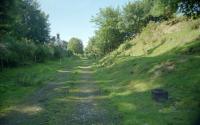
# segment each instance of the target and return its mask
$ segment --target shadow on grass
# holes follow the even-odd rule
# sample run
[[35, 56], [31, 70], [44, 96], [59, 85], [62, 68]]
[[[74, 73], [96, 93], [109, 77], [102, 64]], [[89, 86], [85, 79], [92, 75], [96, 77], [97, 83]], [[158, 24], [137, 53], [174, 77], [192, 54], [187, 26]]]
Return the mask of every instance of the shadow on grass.
[[[94, 85], [99, 83], [87, 77], [95, 72], [89, 70], [91, 69], [84, 64], [82, 65], [80, 64], [69, 70], [61, 69], [57, 70], [57, 78], [41, 88], [28, 97], [26, 99], [15, 106], [6, 113], [0, 117], [0, 123], [7, 125], [14, 125], [12, 124], [18, 125], [27, 124], [31, 125], [42, 124], [58, 125], [65, 124], [75, 125], [101, 124], [119, 124], [117, 114], [109, 109], [107, 112], [102, 106], [106, 105], [109, 101], [107, 98], [108, 93], [102, 92], [99, 88]], [[108, 80], [103, 82], [109, 82]]]
[[[184, 125], [195, 124], [195, 122], [199, 117], [200, 108], [199, 105], [200, 100], [199, 99], [200, 88], [199, 84], [200, 80], [200, 58], [198, 54], [199, 50], [194, 48], [199, 47], [199, 43], [195, 42], [192, 46], [192, 50], [195, 50], [195, 54], [180, 53], [184, 50], [176, 48], [177, 55], [173, 54], [173, 52], [168, 52], [162, 55], [151, 57], [146, 56], [142, 57], [125, 57], [116, 59], [115, 64], [111, 64], [111, 66], [103, 67], [96, 71], [96, 79], [99, 80], [99, 86], [101, 86], [102, 90], [108, 91], [108, 98], [112, 101], [111, 107], [115, 106], [120, 113], [122, 113], [123, 119], [122, 124], [130, 124], [139, 125], [143, 124], [164, 125], [177, 125], [179, 124]], [[157, 88], [161, 88], [169, 92], [169, 100], [164, 103], [158, 103], [153, 100], [151, 96], [151, 90]], [[109, 82], [100, 82], [101, 80], [105, 81], [110, 80]]]

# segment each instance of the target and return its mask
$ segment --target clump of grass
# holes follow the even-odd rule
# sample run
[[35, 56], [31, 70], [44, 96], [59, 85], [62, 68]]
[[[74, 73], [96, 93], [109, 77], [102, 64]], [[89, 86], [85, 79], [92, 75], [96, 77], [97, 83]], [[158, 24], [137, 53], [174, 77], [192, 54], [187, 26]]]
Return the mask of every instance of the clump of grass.
[[200, 52], [200, 42], [196, 44], [189, 47], [185, 50], [182, 52], [185, 54], [193, 55], [194, 54], [198, 54], [199, 56]]
[[119, 49], [122, 51], [124, 51], [131, 48], [133, 45], [129, 42], [128, 41], [126, 42], [121, 46], [120, 47]]
[[16, 79], [17, 85], [24, 86], [24, 87], [31, 86], [37, 83], [35, 83], [36, 75], [37, 74], [31, 73], [20, 73], [16, 76], [18, 77]]
[[200, 21], [198, 20], [197, 20], [190, 24], [191, 26], [191, 30], [195, 30], [200, 29]]
[[178, 54], [185, 55], [200, 55], [200, 38], [197, 39], [193, 41], [194, 42], [189, 43], [182, 47], [178, 48], [177, 48], [173, 51]]

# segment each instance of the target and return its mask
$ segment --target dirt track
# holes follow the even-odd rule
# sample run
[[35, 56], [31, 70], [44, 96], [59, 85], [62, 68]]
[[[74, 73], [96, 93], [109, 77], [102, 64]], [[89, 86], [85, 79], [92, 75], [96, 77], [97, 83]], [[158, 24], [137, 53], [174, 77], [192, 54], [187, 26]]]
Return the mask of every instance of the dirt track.
[[107, 102], [108, 104], [108, 99], [105, 99], [101, 91], [98, 87], [96, 82], [92, 77], [93, 72], [87, 60], [82, 60], [81, 65], [75, 68], [79, 70], [76, 74], [78, 79], [73, 80], [70, 78], [72, 71], [68, 71], [64, 67], [63, 72], [58, 73], [58, 76], [56, 80], [48, 83], [44, 86], [35, 92], [22, 102], [16, 106], [12, 108], [9, 114], [2, 118], [0, 120], [1, 125], [114, 125], [119, 124], [119, 118], [112, 114], [112, 110], [107, 111], [104, 107]]

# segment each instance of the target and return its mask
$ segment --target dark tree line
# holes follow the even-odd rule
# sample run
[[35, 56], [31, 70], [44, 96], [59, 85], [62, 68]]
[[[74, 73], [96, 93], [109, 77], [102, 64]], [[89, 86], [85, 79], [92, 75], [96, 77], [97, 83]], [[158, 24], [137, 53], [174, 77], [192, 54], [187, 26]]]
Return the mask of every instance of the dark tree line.
[[198, 18], [200, 14], [200, 1], [194, 0], [144, 0], [140, 1], [130, 2], [128, 4], [124, 6], [121, 10], [118, 8], [107, 7], [107, 8], [100, 9], [96, 16], [93, 17], [92, 20], [97, 26], [97, 29], [94, 36], [90, 38], [89, 43], [85, 51], [86, 55], [91, 56], [102, 56], [112, 51], [118, 47], [119, 45], [125, 41], [130, 39], [135, 36], [142, 31], [143, 28], [151, 21], [160, 22], [164, 20], [167, 20], [176, 16], [176, 14], [181, 14], [188, 17], [189, 18]]
[[67, 49], [67, 44], [61, 40], [57, 37], [51, 38], [50, 35], [50, 25], [48, 22], [48, 16], [44, 12], [40, 10], [39, 4], [34, 0], [1, 0], [0, 3], [0, 61], [1, 69], [8, 67], [30, 64], [34, 62], [43, 62], [48, 59], [52, 59], [61, 58], [65, 56], [70, 56], [71, 54]]

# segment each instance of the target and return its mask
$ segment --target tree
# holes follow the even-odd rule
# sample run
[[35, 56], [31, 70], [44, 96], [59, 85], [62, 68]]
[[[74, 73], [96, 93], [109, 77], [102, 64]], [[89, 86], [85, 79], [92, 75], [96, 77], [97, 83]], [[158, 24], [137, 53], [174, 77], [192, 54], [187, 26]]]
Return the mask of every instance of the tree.
[[122, 19], [120, 23], [120, 29], [125, 35], [126, 39], [131, 37], [135, 35], [141, 31], [144, 26], [145, 26], [147, 22], [146, 23], [146, 18], [148, 17], [151, 6], [151, 2], [145, 1], [137, 1], [135, 2], [130, 2], [123, 8], [122, 15]]
[[65, 48], [61, 46], [57, 47], [51, 45], [50, 41], [48, 17], [44, 12], [40, 10], [39, 5], [36, 0], [1, 0], [0, 3], [0, 57], [1, 69], [8, 67], [12, 67], [14, 66], [27, 64], [31, 62], [42, 62], [47, 59], [53, 59], [58, 52], [61, 58], [68, 53]]
[[68, 43], [68, 47], [67, 45], [69, 51], [71, 51], [75, 54], [83, 54], [83, 45], [81, 40], [77, 38], [74, 37], [70, 39]]
[[179, 3], [178, 6], [178, 12], [183, 13], [185, 16], [190, 17], [198, 17], [200, 14], [200, 1], [198, 0], [181, 0], [183, 1]]
[[[122, 11], [119, 10], [119, 8], [116, 9], [109, 7], [101, 9], [100, 10], [95, 17], [92, 18], [92, 22], [94, 22], [97, 26], [97, 31], [96, 29], [95, 34], [89, 41], [89, 43], [86, 49], [86, 54], [89, 55], [93, 55], [97, 54], [100, 55], [104, 55], [112, 51], [118, 47], [124, 41], [131, 38], [135, 36], [142, 31], [143, 28], [151, 21], [160, 22], [167, 19], [172, 18], [174, 14], [181, 13], [189, 17], [196, 17], [200, 15], [200, 2], [196, 0], [142, 0], [138, 1], [130, 2], [128, 4], [123, 7]], [[95, 53], [96, 54], [91, 54], [91, 53]]]
[[100, 51], [100, 50], [96, 44], [96, 39], [94, 35], [93, 37], [92, 37], [89, 39], [87, 47], [85, 48], [85, 52], [86, 56], [91, 57], [95, 57], [95, 58], [100, 56], [104, 54]]
[[13, 27], [14, 33], [14, 35], [18, 37], [18, 38], [25, 37], [29, 39], [31, 39], [36, 43], [38, 44], [39, 43], [41, 44], [49, 42], [50, 38], [50, 30], [48, 20], [48, 15], [47, 15], [39, 9], [39, 4], [34, 0], [23, 0], [17, 4], [17, 11], [16, 18], [17, 18]]
[[170, 17], [175, 13], [177, 12], [182, 13], [186, 16], [190, 17], [199, 16], [200, 14], [200, 1], [198, 0], [148, 0], [148, 1], [153, 3], [152, 6], [150, 13], [151, 15], [159, 17], [157, 16], [164, 16], [169, 18]]
[[4, 35], [10, 32], [11, 32], [12, 28], [12, 26], [16, 17], [15, 15], [16, 5], [17, 2], [14, 0], [1, 0], [0, 3], [0, 38]]
[[97, 16], [92, 18], [92, 22], [93, 22], [98, 26], [98, 30], [95, 33], [95, 37], [92, 39], [95, 39], [96, 42], [95, 43], [97, 47], [98, 48], [99, 48], [102, 53], [105, 54], [112, 51], [118, 47], [123, 41], [123, 35], [120, 31], [119, 29], [120, 13], [119, 9], [116, 9], [109, 7], [106, 8], [102, 9], [101, 8], [98, 14], [96, 15]]

